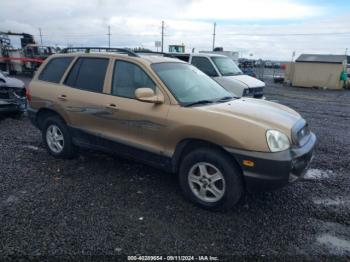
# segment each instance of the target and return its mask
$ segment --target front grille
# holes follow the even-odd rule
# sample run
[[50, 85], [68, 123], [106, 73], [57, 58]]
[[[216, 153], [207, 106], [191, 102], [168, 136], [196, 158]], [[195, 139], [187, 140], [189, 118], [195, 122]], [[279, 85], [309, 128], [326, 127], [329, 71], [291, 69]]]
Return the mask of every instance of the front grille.
[[253, 90], [253, 96], [256, 98], [261, 98], [263, 96], [263, 92], [264, 88], [262, 87], [257, 87], [259, 88], [255, 88], [251, 89]]
[[20, 107], [16, 104], [12, 104], [11, 103], [7, 104], [0, 104], [0, 109], [15, 110], [16, 110]]
[[0, 92], [0, 99], [9, 99], [10, 97], [9, 93], [7, 92]]
[[264, 87], [258, 87], [254, 88], [248, 88], [244, 90], [243, 95], [243, 96], [258, 97], [264, 96], [263, 95], [263, 91]]
[[255, 94], [259, 94], [263, 93], [263, 87], [258, 87], [257, 88], [253, 88], [249, 89], [253, 91], [251, 92]]
[[0, 99], [10, 99], [21, 98], [21, 99], [25, 98], [25, 89], [23, 88], [8, 88], [8, 86], [5, 90], [3, 87], [0, 91]]

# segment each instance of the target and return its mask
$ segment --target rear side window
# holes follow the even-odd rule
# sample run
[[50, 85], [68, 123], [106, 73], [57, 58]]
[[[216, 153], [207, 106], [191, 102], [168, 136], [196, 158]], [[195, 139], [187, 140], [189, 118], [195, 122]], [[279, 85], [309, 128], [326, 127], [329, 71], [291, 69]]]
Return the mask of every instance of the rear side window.
[[46, 81], [54, 83], [59, 83], [64, 73], [70, 64], [73, 59], [73, 57], [63, 57], [61, 58], [57, 58], [51, 59], [40, 74], [38, 79], [44, 81]]
[[112, 95], [129, 98], [135, 98], [135, 90], [139, 88], [146, 87], [150, 88], [154, 90], [156, 85], [144, 71], [137, 65], [129, 62], [121, 61], [116, 61], [114, 68], [112, 87]]
[[200, 70], [209, 76], [214, 77], [218, 76], [218, 75], [213, 66], [209, 60], [208, 58], [204, 57], [193, 57], [191, 63], [191, 64], [195, 66]]
[[108, 67], [109, 59], [101, 58], [79, 58], [71, 70], [66, 80], [65, 79], [65, 84], [72, 87], [89, 91], [103, 93], [103, 88], [107, 67]]

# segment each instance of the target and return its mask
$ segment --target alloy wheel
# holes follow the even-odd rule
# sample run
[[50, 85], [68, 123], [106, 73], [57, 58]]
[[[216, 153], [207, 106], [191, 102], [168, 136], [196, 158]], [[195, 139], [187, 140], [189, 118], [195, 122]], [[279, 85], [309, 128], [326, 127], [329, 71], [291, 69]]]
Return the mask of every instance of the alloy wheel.
[[46, 134], [46, 138], [47, 144], [50, 150], [55, 153], [57, 154], [61, 153], [64, 147], [64, 137], [62, 132], [58, 126], [51, 124], [47, 129]]
[[188, 182], [191, 190], [194, 195], [201, 200], [207, 202], [216, 202], [220, 200], [224, 196], [226, 188], [226, 184], [225, 179], [223, 175], [219, 169], [210, 163], [202, 162], [200, 163], [196, 163], [190, 170], [188, 174]]

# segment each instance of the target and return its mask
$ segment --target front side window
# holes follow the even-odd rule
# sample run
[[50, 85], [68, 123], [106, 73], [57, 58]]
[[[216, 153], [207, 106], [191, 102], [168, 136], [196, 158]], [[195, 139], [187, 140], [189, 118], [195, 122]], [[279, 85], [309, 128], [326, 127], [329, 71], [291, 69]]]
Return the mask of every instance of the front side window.
[[89, 58], [83, 57], [85, 58], [79, 58], [74, 65], [64, 83], [69, 86], [88, 91], [102, 93], [103, 91], [104, 82], [107, 69], [109, 61], [109, 59], [103, 58]]
[[222, 75], [223, 76], [231, 76], [240, 75], [244, 74], [242, 72], [234, 62], [233, 60], [227, 57], [212, 57], [212, 59], [214, 63]]
[[135, 98], [135, 90], [139, 88], [143, 88], [147, 87], [155, 90], [155, 84], [145, 72], [137, 65], [129, 62], [123, 61], [116, 61], [114, 68], [112, 86], [112, 95], [129, 98]]
[[64, 57], [60, 58], [55, 58], [49, 61], [45, 68], [43, 69], [38, 78], [40, 80], [55, 83], [59, 83], [64, 73], [73, 59], [73, 57]]
[[152, 65], [153, 69], [170, 91], [181, 104], [185, 106], [200, 101], [207, 101], [208, 103], [220, 100], [221, 99], [228, 99], [232, 98], [232, 95], [216, 82], [204, 73], [193, 66], [185, 63], [157, 63]]
[[198, 68], [200, 70], [209, 76], [214, 77], [218, 76], [216, 71], [215, 70], [215, 69], [211, 63], [208, 58], [204, 57], [193, 57], [191, 63], [192, 64]]

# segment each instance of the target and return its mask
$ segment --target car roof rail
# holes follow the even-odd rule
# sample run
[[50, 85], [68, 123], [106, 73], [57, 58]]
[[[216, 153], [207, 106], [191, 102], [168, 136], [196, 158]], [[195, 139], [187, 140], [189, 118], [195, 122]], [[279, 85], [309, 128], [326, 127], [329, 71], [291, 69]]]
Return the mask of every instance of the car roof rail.
[[126, 48], [118, 48], [100, 47], [69, 47], [61, 50], [61, 53], [71, 53], [82, 52], [86, 53], [97, 52], [113, 52], [122, 54], [126, 54], [129, 56], [135, 57], [139, 57], [139, 55], [132, 51]]
[[149, 50], [134, 50], [133, 52], [137, 53], [150, 54], [166, 55], [166, 54], [165, 52], [161, 52]]
[[139, 54], [147, 54], [164, 55], [162, 56], [167, 57], [176, 58], [177, 55], [189, 56], [191, 54], [177, 53], [171, 53], [155, 51], [147, 50], [135, 50], [132, 52]]

